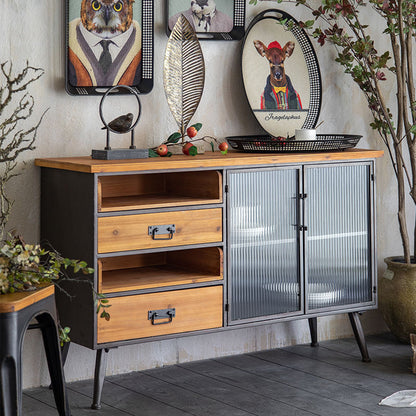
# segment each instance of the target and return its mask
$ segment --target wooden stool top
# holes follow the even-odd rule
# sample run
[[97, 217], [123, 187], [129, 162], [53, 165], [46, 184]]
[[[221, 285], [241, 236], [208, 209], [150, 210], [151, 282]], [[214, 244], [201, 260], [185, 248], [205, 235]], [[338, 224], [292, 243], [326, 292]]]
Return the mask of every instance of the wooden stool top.
[[35, 290], [31, 291], [27, 291], [17, 292], [10, 294], [6, 294], [0, 295], [0, 313], [6, 313], [15, 312], [23, 309], [41, 300], [54, 294], [55, 286], [51, 284], [45, 287], [41, 287]]

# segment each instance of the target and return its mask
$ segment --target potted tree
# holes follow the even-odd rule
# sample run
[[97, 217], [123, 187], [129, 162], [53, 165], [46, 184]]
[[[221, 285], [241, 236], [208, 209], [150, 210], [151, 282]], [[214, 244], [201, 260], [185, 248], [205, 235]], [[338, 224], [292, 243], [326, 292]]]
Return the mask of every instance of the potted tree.
[[[337, 48], [336, 61], [360, 88], [366, 99], [373, 118], [371, 125], [385, 145], [397, 186], [397, 217], [403, 251], [401, 257], [386, 257], [387, 270], [380, 282], [380, 305], [385, 320], [393, 333], [402, 341], [409, 342], [409, 334], [416, 331], [416, 266], [415, 262], [416, 242], [416, 227], [414, 215], [410, 218], [406, 212], [407, 201], [416, 206], [416, 111], [414, 55], [413, 49], [416, 44], [416, 0], [323, 0], [319, 1], [299, 0], [287, 0], [287, 2], [306, 7], [310, 10], [313, 19], [298, 23], [304, 28], [317, 40], [320, 45], [331, 44]], [[382, 35], [386, 42], [386, 49], [380, 52], [375, 49], [371, 24], [372, 18], [381, 18], [386, 26]], [[396, 92], [394, 101], [387, 101], [391, 85], [385, 82], [389, 78], [393, 78]], [[256, 4], [258, 0], [250, 0], [250, 4]], [[413, 240], [409, 235], [413, 232]]]

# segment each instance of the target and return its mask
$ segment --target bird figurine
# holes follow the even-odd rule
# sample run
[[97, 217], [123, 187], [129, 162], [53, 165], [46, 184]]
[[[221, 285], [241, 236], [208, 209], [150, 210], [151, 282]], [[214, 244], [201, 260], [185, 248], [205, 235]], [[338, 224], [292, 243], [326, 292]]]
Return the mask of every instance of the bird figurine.
[[[108, 123], [108, 126], [112, 130], [119, 133], [124, 133], [128, 132], [132, 124], [133, 119], [133, 115], [132, 113], [128, 113], [120, 116]], [[107, 127], [103, 127], [102, 129], [106, 129]]]

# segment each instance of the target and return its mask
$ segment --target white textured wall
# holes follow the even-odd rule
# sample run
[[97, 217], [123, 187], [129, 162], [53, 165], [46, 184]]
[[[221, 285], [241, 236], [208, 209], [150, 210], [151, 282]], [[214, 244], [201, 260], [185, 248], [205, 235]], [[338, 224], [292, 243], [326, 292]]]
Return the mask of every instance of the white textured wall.
[[[0, 25], [3, 29], [0, 38], [0, 61], [12, 60], [17, 69], [27, 60], [33, 65], [43, 67], [47, 74], [31, 88], [36, 100], [37, 115], [49, 106], [49, 111], [40, 129], [36, 151], [25, 155], [26, 168], [14, 182], [10, 191], [16, 202], [10, 224], [21, 232], [28, 241], [36, 241], [39, 235], [39, 170], [33, 166], [33, 158], [38, 157], [88, 155], [92, 148], [103, 148], [104, 135], [100, 130], [97, 97], [70, 97], [64, 90], [64, 44], [63, 1], [51, 0], [1, 0]], [[310, 342], [307, 321], [303, 320], [209, 335], [196, 336], [118, 348], [110, 352], [107, 375], [187, 361], [305, 342]], [[206, 83], [202, 101], [193, 121], [203, 122], [203, 133], [221, 138], [230, 135], [262, 133], [246, 104], [239, 69], [240, 42], [201, 42], [206, 62]], [[364, 138], [359, 146], [369, 148], [383, 148], [368, 126], [369, 114], [360, 92], [333, 62], [333, 53], [330, 49], [317, 47], [323, 82], [323, 100], [321, 119], [325, 121], [320, 132], [363, 134]], [[143, 108], [141, 121], [136, 129], [136, 136], [139, 146], [155, 145], [162, 141], [176, 128], [167, 106], [162, 85], [162, 63], [167, 39], [164, 28], [162, 0], [155, 0], [155, 84], [151, 93], [141, 98]], [[396, 205], [390, 165], [386, 157], [377, 165], [378, 195], [377, 199], [378, 259], [380, 270], [384, 267], [382, 259], [388, 255], [401, 253], [394, 214]], [[26, 336], [24, 348], [24, 387], [43, 385], [49, 382], [40, 336], [35, 330]], [[65, 373], [69, 381], [92, 378], [95, 356], [92, 351], [72, 344]], [[321, 340], [352, 335], [347, 318], [343, 315], [319, 319], [319, 336]], [[382, 331], [386, 328], [375, 311], [364, 315], [362, 320], [367, 333]], [[251, 20], [260, 10], [275, 6], [271, 1], [255, 7], [247, 5], [247, 20]], [[281, 3], [279, 6], [298, 18], [301, 10]], [[375, 34], [382, 32], [373, 19]]]

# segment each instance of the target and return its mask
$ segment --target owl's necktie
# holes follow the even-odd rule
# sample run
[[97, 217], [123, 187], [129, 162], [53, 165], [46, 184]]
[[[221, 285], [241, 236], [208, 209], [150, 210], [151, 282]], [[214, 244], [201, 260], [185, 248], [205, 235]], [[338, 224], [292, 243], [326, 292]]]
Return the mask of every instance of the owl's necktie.
[[105, 74], [108, 70], [112, 62], [111, 53], [110, 55], [109, 48], [109, 44], [112, 42], [108, 40], [102, 40], [100, 43], [103, 49], [99, 59], [99, 63]]

